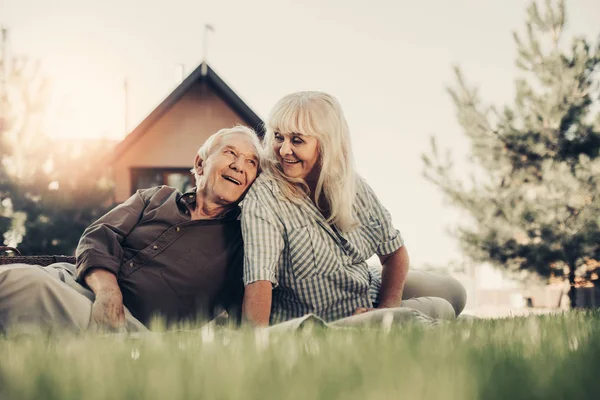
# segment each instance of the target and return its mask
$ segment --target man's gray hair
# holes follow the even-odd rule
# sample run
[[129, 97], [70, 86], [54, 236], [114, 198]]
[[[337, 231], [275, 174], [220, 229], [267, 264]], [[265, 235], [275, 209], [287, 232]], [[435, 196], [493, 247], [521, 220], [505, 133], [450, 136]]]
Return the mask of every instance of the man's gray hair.
[[[211, 135], [198, 150], [197, 153], [201, 160], [206, 160], [210, 155], [214, 148], [219, 144], [223, 137], [232, 134], [241, 134], [247, 136], [250, 140], [259, 159], [259, 167], [260, 165], [260, 158], [262, 147], [257, 135], [253, 129], [242, 125], [237, 125], [232, 128], [224, 128]], [[196, 165], [190, 170], [194, 175], [196, 184], [198, 184], [199, 177], [196, 169]]]

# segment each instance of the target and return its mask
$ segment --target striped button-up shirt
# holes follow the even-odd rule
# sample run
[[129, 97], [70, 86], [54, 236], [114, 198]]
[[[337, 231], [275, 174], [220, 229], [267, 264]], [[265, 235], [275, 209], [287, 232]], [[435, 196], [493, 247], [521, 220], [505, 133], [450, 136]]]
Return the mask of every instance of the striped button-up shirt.
[[359, 225], [351, 231], [342, 233], [334, 225], [330, 225], [307, 196], [299, 205], [285, 198], [275, 182], [264, 172], [251, 187], [242, 204], [242, 233], [244, 240], [244, 281], [246, 285], [256, 281], [267, 280], [274, 284], [270, 324], [281, 322], [310, 313], [316, 314], [327, 322], [352, 315], [358, 307], [373, 307], [368, 291], [373, 277], [365, 260], [376, 254], [385, 255], [394, 252], [403, 245], [403, 240], [398, 230], [393, 227], [390, 214], [381, 204], [371, 188], [360, 178], [358, 188], [358, 200], [355, 204], [354, 212]]

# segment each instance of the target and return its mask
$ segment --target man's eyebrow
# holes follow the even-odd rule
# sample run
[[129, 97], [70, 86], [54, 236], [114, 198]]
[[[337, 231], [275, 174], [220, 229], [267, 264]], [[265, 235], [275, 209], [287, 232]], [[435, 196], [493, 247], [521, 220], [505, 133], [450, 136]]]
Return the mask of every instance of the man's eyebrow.
[[[234, 150], [234, 151], [239, 153], [240, 152], [235, 146], [231, 145], [226, 145], [222, 148], [225, 150], [225, 149], [229, 149]], [[255, 161], [259, 161], [258, 156], [256, 152], [254, 152], [252, 153], [252, 157]]]

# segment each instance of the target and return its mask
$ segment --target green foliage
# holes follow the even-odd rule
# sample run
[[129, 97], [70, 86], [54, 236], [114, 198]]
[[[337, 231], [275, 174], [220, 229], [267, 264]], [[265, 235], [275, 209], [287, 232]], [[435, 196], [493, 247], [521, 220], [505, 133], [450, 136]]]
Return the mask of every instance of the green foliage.
[[382, 329], [356, 330], [318, 330], [276, 334], [258, 330], [208, 329], [148, 334], [139, 336], [97, 335], [71, 337], [23, 336], [0, 339], [0, 398], [13, 399], [245, 399], [444, 399], [448, 400], [481, 399], [597, 399], [596, 371], [600, 365], [600, 314], [572, 312], [553, 316], [476, 321], [471, 324], [458, 322], [427, 328], [416, 326], [397, 326], [387, 332]]
[[[575, 269], [600, 258], [600, 116], [598, 112], [600, 81], [600, 41], [594, 47], [581, 37], [574, 38], [569, 50], [562, 51], [563, 29], [565, 25], [565, 6], [563, 0], [554, 5], [547, 1], [544, 9], [540, 10], [534, 1], [528, 9], [525, 39], [515, 33], [517, 52], [516, 63], [522, 74], [517, 80], [515, 104], [500, 111], [483, 103], [475, 89], [468, 86], [460, 70], [456, 68], [457, 84], [448, 91], [456, 107], [458, 120], [471, 143], [472, 178], [468, 181], [456, 177], [451, 154], [441, 155], [433, 138], [430, 153], [423, 156], [426, 177], [442, 190], [452, 204], [465, 211], [470, 218], [456, 229], [456, 235], [466, 255], [479, 262], [487, 262], [516, 271], [533, 271], [544, 277], [559, 276], [569, 271], [573, 282]], [[587, 278], [592, 277], [590, 270], [580, 272]]]
[[25, 255], [46, 254], [73, 254], [81, 234], [86, 227], [105, 212], [112, 188], [110, 182], [103, 177], [106, 171], [105, 156], [111, 147], [112, 143], [54, 140], [45, 135], [45, 126], [49, 118], [50, 86], [41, 74], [39, 65], [24, 58], [17, 58], [12, 61], [7, 80], [7, 94], [4, 98], [0, 138], [3, 145], [0, 155], [0, 227], [5, 245], [17, 246]]

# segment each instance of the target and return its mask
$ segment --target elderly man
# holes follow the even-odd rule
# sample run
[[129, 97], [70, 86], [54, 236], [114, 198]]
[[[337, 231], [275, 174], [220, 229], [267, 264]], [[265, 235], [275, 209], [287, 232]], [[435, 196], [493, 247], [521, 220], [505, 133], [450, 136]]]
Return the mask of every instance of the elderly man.
[[169, 323], [187, 320], [206, 320], [212, 317], [216, 307], [220, 306], [231, 311], [239, 310], [243, 293], [242, 276], [243, 248], [240, 228], [238, 203], [259, 173], [259, 141], [251, 129], [241, 126], [223, 129], [211, 136], [198, 151], [193, 167], [197, 188], [184, 194], [171, 187], [163, 186], [141, 190], [88, 227], [83, 234], [76, 251], [77, 265], [58, 263], [45, 268], [20, 264], [0, 267], [0, 330], [6, 332], [14, 328], [35, 326], [47, 330], [68, 330], [81, 331], [105, 328], [144, 331], [153, 316], [163, 317]]

